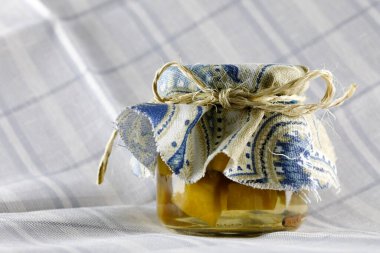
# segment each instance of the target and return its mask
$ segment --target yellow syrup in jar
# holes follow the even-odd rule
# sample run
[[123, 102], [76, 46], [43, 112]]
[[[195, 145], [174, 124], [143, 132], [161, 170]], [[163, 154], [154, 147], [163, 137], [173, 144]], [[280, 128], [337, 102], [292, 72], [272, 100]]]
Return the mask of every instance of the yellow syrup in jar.
[[160, 157], [158, 158], [157, 181], [157, 213], [163, 224], [170, 228], [184, 233], [208, 235], [246, 235], [272, 231], [291, 230], [296, 228], [302, 223], [307, 211], [307, 205], [299, 194], [283, 191], [258, 189], [237, 183], [225, 177], [222, 173], [228, 162], [229, 158], [223, 154], [218, 154], [208, 166], [205, 176], [194, 184], [188, 184], [173, 174]]

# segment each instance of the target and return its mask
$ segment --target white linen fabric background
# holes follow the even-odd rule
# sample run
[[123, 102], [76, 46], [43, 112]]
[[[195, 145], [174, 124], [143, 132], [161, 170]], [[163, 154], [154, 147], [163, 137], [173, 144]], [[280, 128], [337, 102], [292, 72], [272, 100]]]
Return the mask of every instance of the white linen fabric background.
[[[378, 252], [380, 248], [380, 55], [380, 1], [309, 0], [269, 1], [228, 0], [212, 1], [190, 0], [147, 1], [125, 0], [2, 0], [0, 10], [0, 252], [143, 252], [147, 251], [168, 252], [278, 252]], [[213, 238], [179, 235], [163, 228], [155, 216], [155, 187], [152, 179], [136, 179], [129, 168], [129, 154], [118, 141], [111, 158], [105, 184], [96, 186], [97, 166], [117, 114], [126, 106], [151, 99], [151, 83], [155, 70], [171, 59], [187, 63], [240, 63], [244, 62], [305, 64], [311, 68], [326, 68], [334, 73], [342, 88], [353, 82], [360, 84], [356, 95], [342, 107], [333, 110], [337, 120], [326, 114], [326, 124], [331, 125], [330, 134], [335, 144], [342, 190], [338, 196], [328, 191], [322, 194], [322, 202], [314, 203], [306, 223], [298, 231], [272, 233], [253, 238]], [[324, 86], [312, 85], [311, 98], [316, 99]]]

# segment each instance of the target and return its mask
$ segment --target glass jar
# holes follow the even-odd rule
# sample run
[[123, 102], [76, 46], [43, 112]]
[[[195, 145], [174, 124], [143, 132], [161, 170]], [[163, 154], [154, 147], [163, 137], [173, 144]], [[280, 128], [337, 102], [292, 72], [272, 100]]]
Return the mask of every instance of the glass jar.
[[[355, 85], [335, 102], [326, 98], [334, 87], [331, 74], [324, 70], [309, 71], [307, 67], [281, 64], [204, 64], [184, 65], [170, 61], [157, 71], [152, 85], [155, 101], [127, 107], [117, 118], [117, 129], [113, 131], [99, 166], [98, 183], [102, 182], [114, 141], [118, 132], [126, 146], [134, 157], [132, 161], [133, 171], [140, 176], [156, 174], [157, 186], [157, 209], [159, 218], [169, 228], [192, 234], [221, 235], [236, 234], [240, 235], [283, 230], [292, 230], [300, 226], [307, 212], [307, 188], [317, 195], [318, 190], [332, 188], [340, 189], [335, 162], [335, 153], [323, 124], [312, 113], [315, 109], [339, 105], [354, 93]], [[318, 77], [324, 79], [328, 88], [320, 104], [303, 104], [308, 83]], [[189, 181], [197, 181], [192, 184], [185, 184]], [[207, 161], [207, 168], [201, 166]], [[255, 187], [247, 186], [248, 182]]]
[[195, 183], [187, 184], [171, 172], [167, 165], [158, 156], [158, 168], [156, 173], [157, 187], [157, 214], [162, 223], [167, 227], [183, 233], [206, 235], [246, 235], [267, 232], [296, 229], [303, 221], [308, 209], [306, 202], [299, 193], [273, 190], [264, 190], [255, 188], [237, 183], [225, 177], [222, 172], [230, 158], [220, 152], [210, 163], [204, 177]]

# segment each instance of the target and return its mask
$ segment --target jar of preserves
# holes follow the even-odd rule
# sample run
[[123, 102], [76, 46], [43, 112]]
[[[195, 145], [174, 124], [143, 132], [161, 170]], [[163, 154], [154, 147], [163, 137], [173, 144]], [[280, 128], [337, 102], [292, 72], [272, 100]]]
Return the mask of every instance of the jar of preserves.
[[[198, 64], [185, 66], [171, 61], [158, 70], [153, 82], [154, 102], [135, 105], [127, 108], [117, 117], [117, 128], [112, 135], [100, 164], [98, 182], [102, 183], [113, 141], [118, 133], [133, 156], [133, 170], [140, 175], [156, 175], [157, 197], [157, 215], [164, 225], [179, 232], [208, 235], [244, 235], [283, 230], [293, 230], [300, 226], [307, 213], [310, 194], [317, 197], [320, 189], [335, 188], [339, 190], [334, 151], [323, 125], [312, 113], [316, 110], [339, 105], [352, 95], [355, 89], [354, 85], [340, 97], [334, 100], [334, 89], [331, 72], [321, 70], [310, 71], [304, 66], [273, 64]], [[319, 77], [325, 80], [327, 87], [325, 94], [319, 103], [303, 104], [309, 81]]]
[[192, 184], [188, 184], [173, 174], [159, 156], [156, 174], [157, 200], [157, 214], [162, 223], [171, 229], [190, 234], [236, 235], [251, 234], [295, 229], [300, 225], [307, 213], [307, 200], [299, 194], [291, 191], [259, 189], [240, 184], [225, 177], [222, 172], [226, 166], [228, 159], [225, 155], [217, 155], [209, 165], [203, 178]]

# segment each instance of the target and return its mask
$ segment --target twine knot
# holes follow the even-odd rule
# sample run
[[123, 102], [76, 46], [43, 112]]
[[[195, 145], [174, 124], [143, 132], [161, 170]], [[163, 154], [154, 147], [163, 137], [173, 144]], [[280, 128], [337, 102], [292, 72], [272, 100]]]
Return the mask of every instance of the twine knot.
[[215, 92], [216, 94], [215, 98], [216, 102], [219, 102], [222, 107], [225, 108], [231, 108], [231, 101], [234, 96], [233, 89], [229, 88], [227, 88], [219, 91]]

